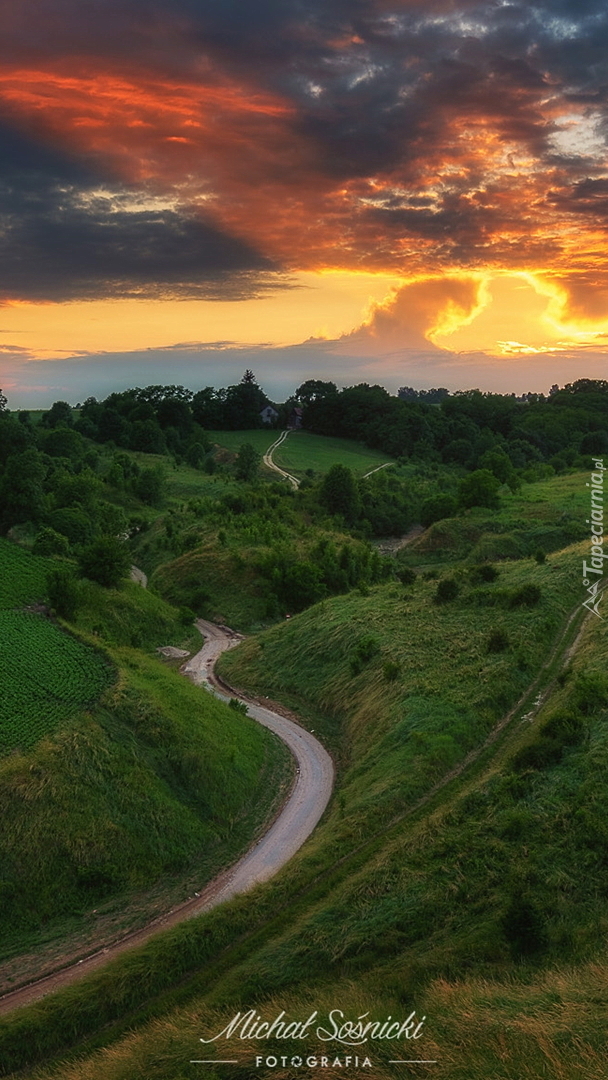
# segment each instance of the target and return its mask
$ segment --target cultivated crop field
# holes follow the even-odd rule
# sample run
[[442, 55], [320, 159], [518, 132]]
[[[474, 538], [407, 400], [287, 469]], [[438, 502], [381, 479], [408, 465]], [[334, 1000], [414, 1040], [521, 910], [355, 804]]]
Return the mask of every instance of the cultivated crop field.
[[0, 611], [0, 662], [2, 689], [0, 700], [0, 753], [5, 754], [16, 748], [27, 749], [82, 707], [97, 700], [102, 691], [113, 681], [112, 670], [100, 654], [59, 629], [44, 617], [32, 612]]
[[34, 556], [17, 545], [4, 539], [0, 539], [0, 609], [42, 599], [46, 592], [46, 575], [49, 565], [48, 560]]

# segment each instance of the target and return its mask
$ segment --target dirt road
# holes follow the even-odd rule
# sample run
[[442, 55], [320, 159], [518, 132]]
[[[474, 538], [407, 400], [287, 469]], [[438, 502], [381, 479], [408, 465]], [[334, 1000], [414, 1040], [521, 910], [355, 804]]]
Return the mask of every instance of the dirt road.
[[295, 477], [276, 465], [273, 459], [273, 453], [285, 440], [290, 433], [290, 430], [285, 430], [273, 444], [269, 448], [263, 456], [263, 461], [266, 466], [288, 480], [295, 489], [299, 488], [300, 481]]
[[[107, 963], [126, 950], [142, 944], [155, 934], [184, 920], [204, 912], [268, 879], [287, 863], [315, 828], [327, 805], [332, 792], [334, 772], [332, 759], [314, 736], [291, 720], [244, 698], [251, 716], [273, 732], [286, 743], [297, 762], [296, 781], [282, 810], [269, 829], [236, 864], [219, 875], [194, 897], [142, 928], [61, 970], [0, 997], [0, 1015], [31, 1003], [76, 981]], [[238, 695], [220, 686], [213, 676], [213, 666], [220, 653], [238, 643], [242, 638], [228, 628], [197, 619], [197, 627], [206, 639], [202, 649], [184, 665], [181, 671], [196, 684], [205, 687], [224, 700]]]

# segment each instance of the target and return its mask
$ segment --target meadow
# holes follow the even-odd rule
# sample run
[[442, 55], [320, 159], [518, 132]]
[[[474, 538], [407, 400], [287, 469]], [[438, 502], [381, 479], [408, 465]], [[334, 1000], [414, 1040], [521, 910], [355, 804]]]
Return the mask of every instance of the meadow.
[[347, 439], [316, 435], [306, 431], [300, 430], [289, 434], [273, 455], [273, 460], [282, 468], [300, 478], [312, 471], [316, 475], [325, 473], [335, 464], [342, 464], [349, 468], [356, 476], [361, 476], [379, 466], [392, 463], [390, 456], [379, 451], [366, 448], [362, 443]]
[[[343, 464], [352, 470], [355, 475], [360, 476], [378, 466], [393, 461], [388, 455], [366, 447], [359, 441], [315, 435], [302, 429], [290, 433], [272, 456], [277, 465], [301, 478], [311, 470], [318, 475], [325, 473], [336, 463]], [[212, 431], [208, 433], [212, 441], [236, 454], [244, 443], [251, 443], [260, 455], [264, 454], [282, 433], [278, 430], [258, 430], [239, 431]]]

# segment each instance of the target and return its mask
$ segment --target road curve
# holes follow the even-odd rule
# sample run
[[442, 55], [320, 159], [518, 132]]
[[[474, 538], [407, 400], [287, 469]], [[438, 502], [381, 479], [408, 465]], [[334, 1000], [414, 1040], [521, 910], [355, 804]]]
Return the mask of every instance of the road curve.
[[290, 429], [286, 429], [279, 437], [268, 449], [263, 456], [263, 463], [269, 468], [288, 480], [295, 489], [299, 488], [300, 482], [297, 478], [287, 472], [276, 465], [273, 459], [273, 453], [285, 440], [290, 433]]
[[[0, 998], [0, 1015], [29, 1004], [82, 978], [109, 962], [128, 949], [141, 945], [154, 935], [186, 919], [203, 913], [267, 880], [289, 861], [313, 831], [328, 804], [333, 787], [334, 771], [332, 759], [315, 737], [293, 721], [243, 697], [253, 718], [276, 734], [289, 748], [297, 762], [296, 780], [284, 806], [266, 833], [233, 866], [222, 872], [196, 895], [146, 926], [52, 974], [8, 993]], [[223, 700], [241, 696], [227, 686], [223, 688], [213, 674], [213, 666], [221, 652], [238, 644], [242, 637], [228, 628], [197, 619], [196, 625], [205, 638], [203, 648], [182, 667], [182, 672], [196, 684], [205, 687]]]

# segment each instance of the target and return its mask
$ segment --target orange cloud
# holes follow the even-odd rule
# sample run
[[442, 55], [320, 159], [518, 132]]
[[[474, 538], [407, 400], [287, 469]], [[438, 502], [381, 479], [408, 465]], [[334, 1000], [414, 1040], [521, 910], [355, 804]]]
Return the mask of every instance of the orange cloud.
[[400, 349], [432, 349], [434, 334], [446, 334], [472, 320], [485, 302], [482, 280], [471, 277], [451, 277], [438, 279], [422, 279], [407, 284], [391, 293], [387, 300], [380, 304], [373, 304], [368, 318], [360, 328], [341, 340], [380, 351]]

